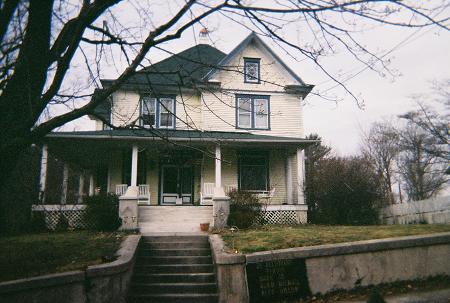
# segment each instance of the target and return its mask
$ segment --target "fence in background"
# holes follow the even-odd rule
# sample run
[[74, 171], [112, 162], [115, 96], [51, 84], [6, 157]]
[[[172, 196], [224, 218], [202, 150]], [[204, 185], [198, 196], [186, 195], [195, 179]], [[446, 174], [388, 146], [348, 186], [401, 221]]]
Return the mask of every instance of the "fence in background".
[[383, 222], [387, 224], [406, 224], [425, 223], [429, 224], [438, 223], [450, 223], [450, 196], [436, 198], [390, 205], [390, 206], [383, 208], [381, 214]]

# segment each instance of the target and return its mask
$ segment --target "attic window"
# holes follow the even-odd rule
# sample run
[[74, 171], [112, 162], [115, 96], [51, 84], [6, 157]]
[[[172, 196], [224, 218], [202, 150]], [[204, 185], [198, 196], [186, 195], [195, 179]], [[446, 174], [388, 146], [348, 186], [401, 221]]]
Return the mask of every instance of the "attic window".
[[247, 83], [260, 83], [260, 59], [256, 58], [244, 58], [244, 82]]

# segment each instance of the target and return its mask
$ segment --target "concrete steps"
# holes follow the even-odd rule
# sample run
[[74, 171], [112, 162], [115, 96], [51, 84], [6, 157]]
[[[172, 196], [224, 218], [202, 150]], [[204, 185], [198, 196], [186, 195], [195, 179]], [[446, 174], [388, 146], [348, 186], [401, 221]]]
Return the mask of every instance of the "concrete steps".
[[200, 232], [200, 223], [212, 223], [213, 214], [211, 206], [139, 206], [139, 227], [142, 234], [158, 232], [181, 232], [185, 233], [194, 232]]
[[143, 302], [162, 302], [166, 303], [179, 302], [187, 303], [192, 302], [212, 302], [217, 303], [218, 297], [216, 279], [208, 240], [207, 236], [200, 235], [198, 236], [158, 236], [142, 237], [139, 247], [132, 279], [128, 296], [128, 303]]

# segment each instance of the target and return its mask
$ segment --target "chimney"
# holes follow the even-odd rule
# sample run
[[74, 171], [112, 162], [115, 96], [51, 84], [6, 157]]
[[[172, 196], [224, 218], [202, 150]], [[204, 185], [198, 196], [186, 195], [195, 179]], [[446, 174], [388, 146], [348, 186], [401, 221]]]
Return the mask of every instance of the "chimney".
[[201, 29], [199, 33], [199, 44], [209, 44], [209, 35], [210, 31], [208, 30], [209, 29], [205, 27]]

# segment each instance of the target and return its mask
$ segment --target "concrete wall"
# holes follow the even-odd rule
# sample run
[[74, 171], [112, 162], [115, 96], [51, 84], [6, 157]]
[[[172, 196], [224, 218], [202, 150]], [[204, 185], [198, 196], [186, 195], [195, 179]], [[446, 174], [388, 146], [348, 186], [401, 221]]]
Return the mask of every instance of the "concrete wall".
[[215, 265], [219, 295], [219, 303], [231, 303], [248, 302], [249, 298], [248, 296], [247, 279], [245, 268], [245, 256], [240, 254], [230, 254], [226, 253], [224, 244], [220, 236], [214, 234], [209, 236], [209, 240], [212, 250], [213, 260]]
[[141, 236], [131, 235], [124, 240], [119, 251], [117, 260], [110, 263], [102, 264], [88, 267], [85, 271], [75, 271], [48, 275], [0, 283], [0, 302], [5, 303], [21, 302], [22, 303], [57, 303], [61, 302], [74, 303], [105, 303], [114, 302], [125, 303], [128, 289], [133, 269], [135, 252]]
[[[430, 235], [413, 236], [346, 243], [266, 251], [243, 255], [227, 254], [223, 246], [216, 244], [211, 246], [221, 258], [216, 266], [217, 270], [221, 270], [231, 276], [232, 269], [228, 270], [221, 264], [227, 260], [227, 266], [231, 266], [232, 260], [236, 260], [236, 266], [232, 270], [237, 271], [242, 261], [239, 256], [245, 257], [246, 264], [291, 259], [305, 259], [308, 283], [312, 294], [326, 293], [341, 289], [349, 290], [359, 286], [375, 285], [405, 280], [422, 279], [438, 275], [450, 275], [450, 232]], [[234, 298], [242, 298], [232, 302], [248, 302], [248, 290], [246, 281], [241, 283], [246, 287], [237, 288], [229, 278], [231, 282], [219, 281], [219, 285], [230, 283], [223, 286], [227, 293], [233, 290], [243, 292]], [[240, 273], [232, 272], [239, 277], [247, 276], [244, 268]]]
[[381, 215], [383, 220], [386, 224], [398, 224], [425, 223], [431, 224], [438, 223], [450, 223], [450, 196], [443, 197], [435, 198], [425, 200], [394, 204], [384, 208]]

